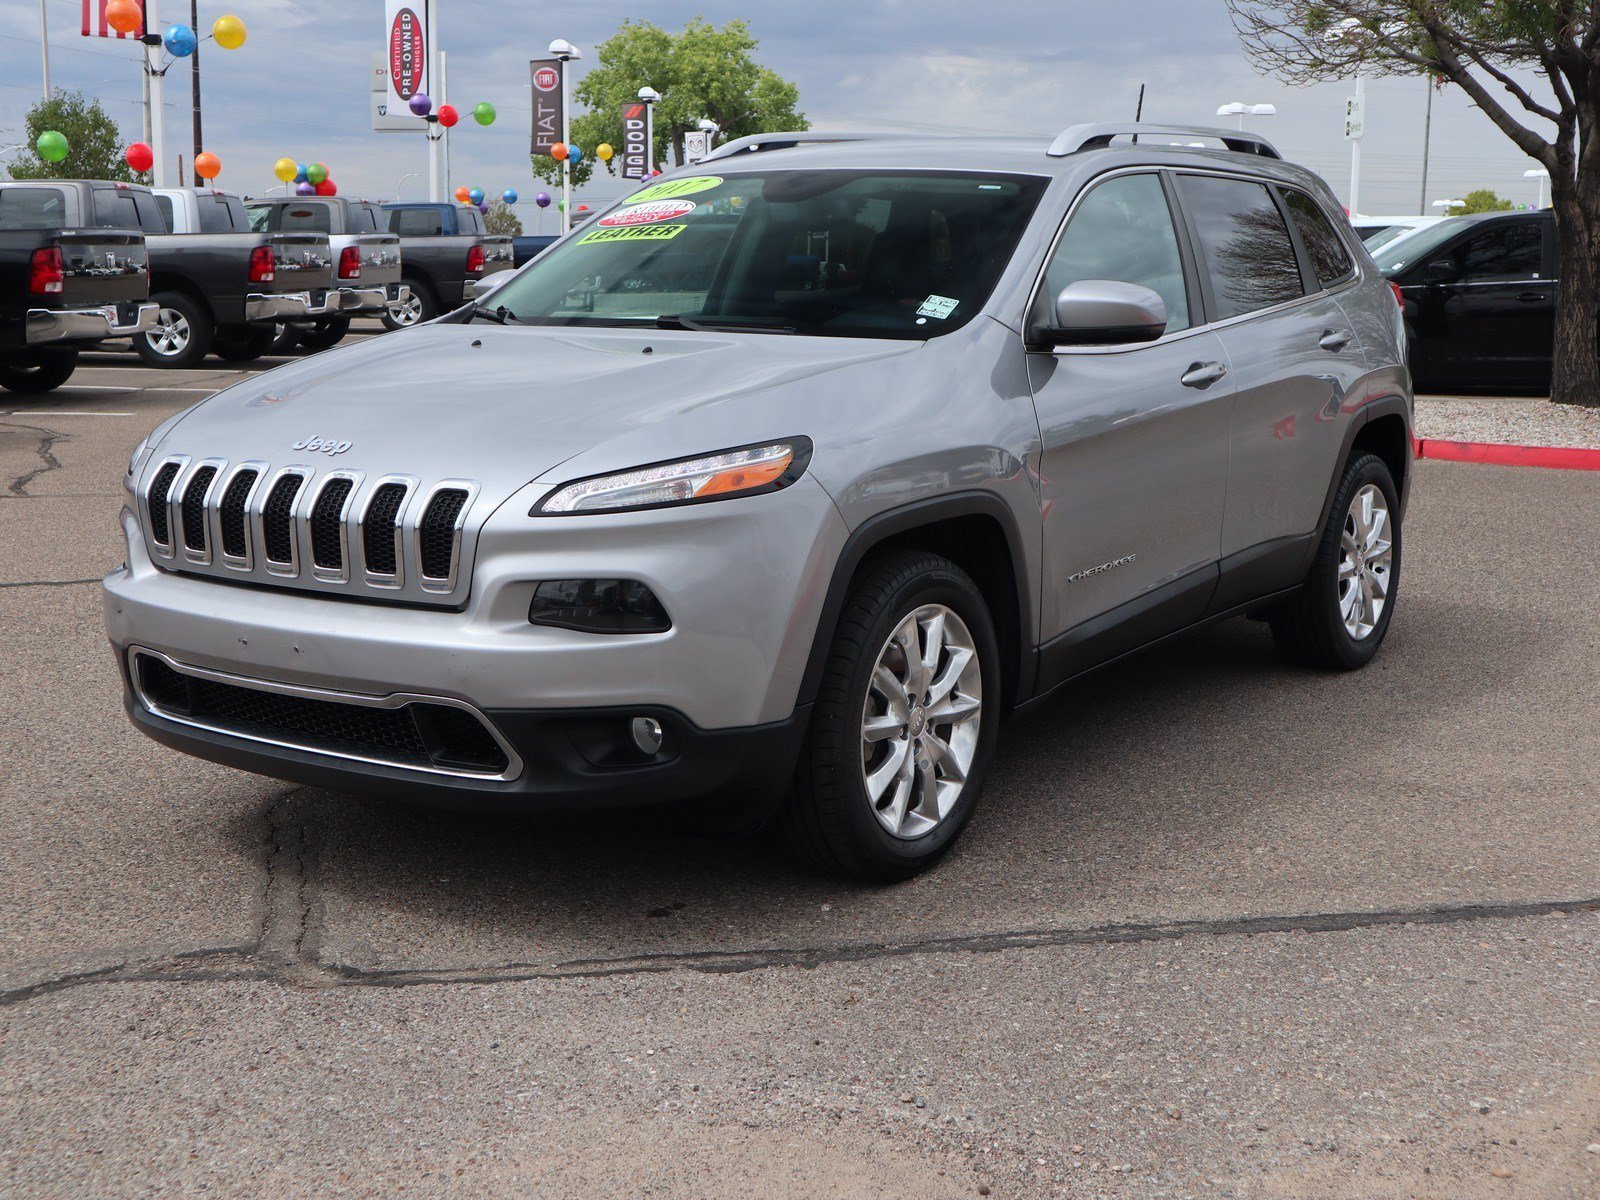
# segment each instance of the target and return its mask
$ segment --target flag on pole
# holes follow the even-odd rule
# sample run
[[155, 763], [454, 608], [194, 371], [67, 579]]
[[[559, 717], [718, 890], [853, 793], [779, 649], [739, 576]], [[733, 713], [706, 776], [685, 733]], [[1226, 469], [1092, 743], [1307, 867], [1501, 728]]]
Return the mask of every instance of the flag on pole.
[[112, 29], [108, 23], [106, 13], [109, 0], [82, 0], [82, 36], [111, 37], [122, 39], [141, 37], [148, 31], [141, 4], [141, 26], [134, 32], [125, 34]]

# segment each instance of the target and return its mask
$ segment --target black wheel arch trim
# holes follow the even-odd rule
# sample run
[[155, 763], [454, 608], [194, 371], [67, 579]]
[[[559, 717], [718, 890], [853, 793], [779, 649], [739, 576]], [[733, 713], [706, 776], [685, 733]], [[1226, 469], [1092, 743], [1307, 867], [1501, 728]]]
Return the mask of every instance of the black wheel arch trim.
[[[1366, 403], [1354, 414], [1345, 431], [1340, 451], [1328, 484], [1319, 520], [1313, 532], [1318, 534], [1326, 527], [1338, 488], [1352, 455], [1355, 443], [1362, 431], [1375, 420], [1391, 416], [1399, 416], [1406, 431], [1405, 469], [1402, 477], [1395, 480], [1399, 495], [1399, 514], [1402, 518], [1409, 498], [1414, 453], [1412, 440], [1414, 436], [1411, 405], [1402, 394], [1388, 394]], [[1316, 536], [1308, 544], [1302, 570], [1308, 572], [1316, 550]]]

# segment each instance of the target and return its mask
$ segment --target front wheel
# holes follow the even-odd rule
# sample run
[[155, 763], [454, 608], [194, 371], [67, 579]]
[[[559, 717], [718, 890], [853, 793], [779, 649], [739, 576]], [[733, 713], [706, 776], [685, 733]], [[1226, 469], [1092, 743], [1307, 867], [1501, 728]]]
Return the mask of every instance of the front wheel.
[[272, 324], [258, 324], [219, 329], [213, 345], [213, 353], [224, 361], [232, 363], [244, 363], [254, 361], [271, 351], [277, 337], [277, 327]]
[[1397, 488], [1386, 464], [1374, 454], [1358, 454], [1346, 465], [1311, 569], [1301, 592], [1267, 616], [1276, 646], [1285, 659], [1302, 665], [1334, 670], [1352, 670], [1365, 665], [1378, 652], [1392, 617], [1397, 596], [1401, 555], [1400, 507]]
[[388, 304], [382, 316], [384, 327], [391, 331], [413, 326], [432, 319], [440, 313], [440, 305], [427, 286], [415, 280], [408, 280], [409, 296], [405, 299]]
[[794, 786], [779, 815], [779, 829], [796, 854], [820, 869], [882, 884], [907, 879], [931, 866], [949, 849], [974, 810], [994, 747], [1000, 696], [999, 654], [991, 615], [971, 578], [951, 561], [924, 551], [900, 551], [880, 559], [861, 575], [846, 602], [819, 690]]
[[38, 394], [48, 392], [65, 383], [75, 371], [79, 351], [75, 348], [26, 351], [0, 360], [0, 386], [19, 394]]

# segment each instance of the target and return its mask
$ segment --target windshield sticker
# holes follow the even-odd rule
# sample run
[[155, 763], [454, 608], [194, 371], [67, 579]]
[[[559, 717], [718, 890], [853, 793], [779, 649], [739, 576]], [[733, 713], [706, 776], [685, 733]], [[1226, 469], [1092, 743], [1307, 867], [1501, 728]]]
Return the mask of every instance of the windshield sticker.
[[632, 204], [602, 218], [597, 223], [603, 227], [624, 227], [650, 224], [682, 217], [695, 210], [696, 202], [684, 200], [662, 200], [648, 203]]
[[672, 199], [694, 194], [715, 188], [723, 182], [723, 178], [715, 176], [697, 176], [660, 182], [644, 189], [629, 198], [631, 203]]
[[948, 318], [958, 306], [959, 300], [938, 295], [929, 295], [917, 310], [919, 316], [943, 319]]
[[669, 240], [675, 238], [689, 227], [681, 224], [672, 225], [654, 224], [604, 228], [597, 228], [577, 240], [579, 245], [598, 243], [626, 241]]

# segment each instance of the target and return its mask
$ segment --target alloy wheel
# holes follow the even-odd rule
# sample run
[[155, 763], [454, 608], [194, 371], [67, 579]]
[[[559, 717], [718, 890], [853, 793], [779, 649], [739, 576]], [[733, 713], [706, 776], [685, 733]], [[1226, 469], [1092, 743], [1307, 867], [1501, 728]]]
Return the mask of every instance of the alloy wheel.
[[192, 333], [189, 321], [177, 310], [163, 307], [159, 311], [154, 328], [146, 335], [149, 344], [156, 353], [165, 357], [175, 357], [181, 355], [188, 347]]
[[1340, 612], [1347, 633], [1357, 642], [1370, 636], [1378, 625], [1388, 600], [1392, 577], [1393, 557], [1392, 525], [1387, 499], [1379, 486], [1367, 484], [1354, 496], [1345, 518], [1341, 541], [1341, 554], [1337, 579]]
[[861, 736], [862, 776], [875, 817], [890, 835], [907, 841], [927, 834], [951, 813], [959, 800], [978, 749], [982, 709], [982, 674], [976, 643], [960, 616], [942, 604], [919, 606], [895, 627], [876, 660], [863, 710]]
[[399, 326], [410, 326], [418, 323], [422, 315], [422, 302], [420, 296], [413, 290], [405, 299], [387, 304], [390, 318]]

